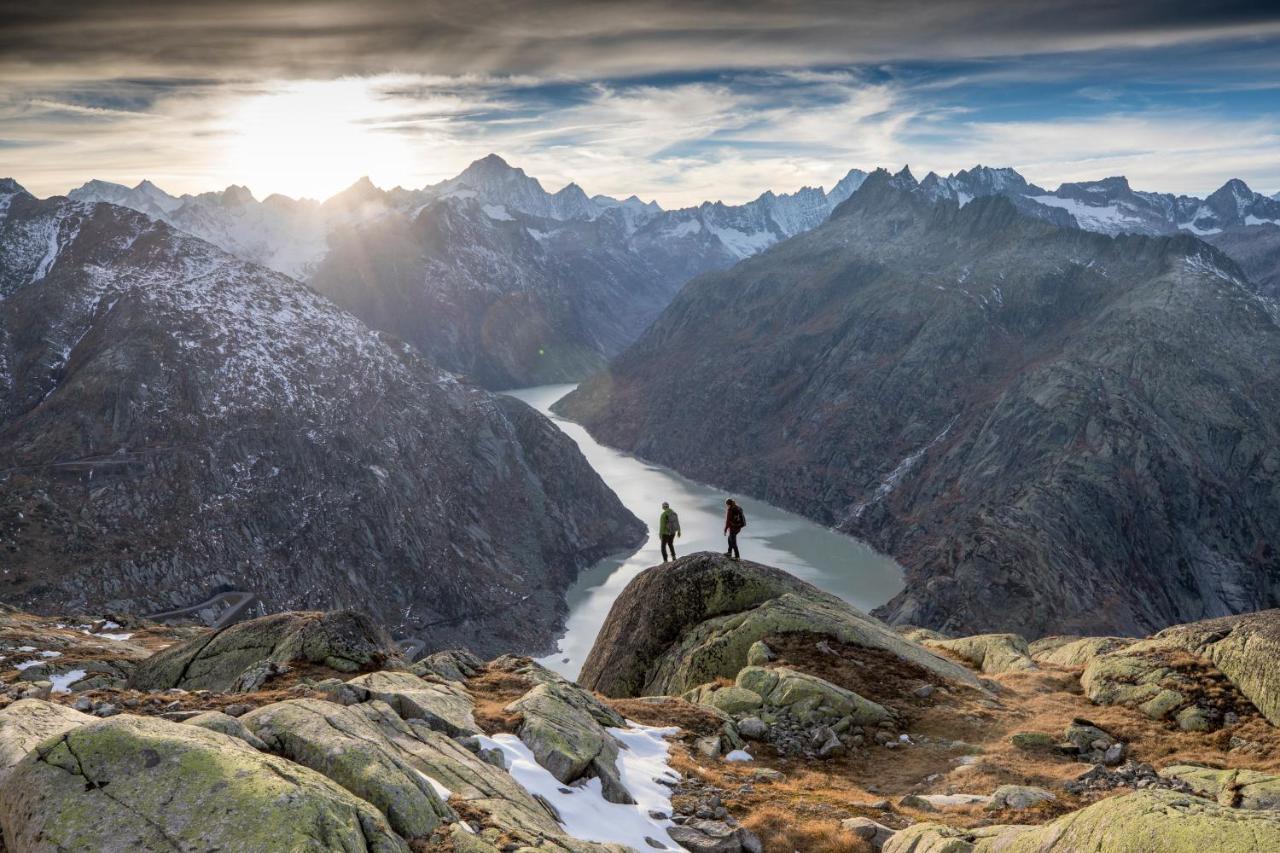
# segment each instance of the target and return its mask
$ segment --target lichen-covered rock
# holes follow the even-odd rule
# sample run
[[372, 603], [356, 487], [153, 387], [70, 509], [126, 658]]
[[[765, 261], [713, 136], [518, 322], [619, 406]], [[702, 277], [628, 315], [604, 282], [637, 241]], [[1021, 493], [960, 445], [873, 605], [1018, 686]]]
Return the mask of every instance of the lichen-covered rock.
[[751, 646], [768, 637], [797, 631], [823, 634], [844, 642], [885, 651], [940, 677], [978, 688], [974, 673], [908, 640], [873, 617], [781, 570], [752, 562], [730, 560], [719, 555], [701, 552], [641, 573], [626, 588], [614, 603], [581, 672], [581, 684], [608, 696], [677, 695], [716, 678], [734, 678], [747, 663]]
[[585, 776], [600, 778], [605, 799], [617, 803], [633, 803], [631, 795], [621, 781], [617, 767], [619, 743], [605, 728], [625, 726], [623, 718], [584, 690], [570, 683], [552, 681], [538, 685], [507, 707], [507, 711], [520, 714], [523, 719], [517, 735], [529, 748], [538, 763], [548, 770], [558, 781], [568, 783]]
[[346, 684], [367, 691], [372, 698], [387, 702], [403, 719], [424, 719], [432, 726], [452, 736], [464, 736], [478, 733], [479, 729], [473, 716], [474, 702], [465, 690], [453, 683], [431, 673], [425, 678], [407, 672], [377, 671], [351, 678]]
[[258, 689], [265, 668], [284, 666], [295, 661], [321, 665], [344, 673], [405, 666], [389, 636], [366, 614], [350, 610], [329, 612], [290, 612], [273, 614], [237, 624], [164, 649], [138, 665], [129, 682], [135, 689], [152, 690], [173, 688], [222, 690], [226, 691]]
[[985, 674], [994, 674], [1035, 669], [1035, 664], [1029, 654], [1027, 640], [1015, 634], [985, 634], [954, 639], [925, 640], [923, 644], [927, 647], [946, 651], [966, 661]]
[[922, 823], [897, 832], [884, 846], [884, 853], [1112, 853], [1202, 853], [1252, 853], [1280, 849], [1280, 813], [1229, 808], [1199, 797], [1161, 789], [1148, 789], [1104, 800], [1040, 826], [995, 826], [965, 829]]
[[986, 808], [993, 810], [1005, 809], [1016, 810], [1024, 810], [1045, 802], [1050, 802], [1056, 800], [1056, 795], [1046, 789], [1034, 786], [1014, 785], [1000, 785], [993, 793], [991, 801]]
[[93, 717], [67, 707], [34, 698], [23, 698], [0, 710], [0, 785], [14, 766], [24, 759], [38, 744], [52, 737], [93, 721]]
[[267, 750], [269, 746], [250, 730], [246, 726], [242, 720], [219, 711], [208, 711], [194, 716], [184, 721], [186, 725], [191, 725], [214, 731], [240, 739], [256, 749]]
[[865, 817], [853, 817], [841, 820], [841, 829], [864, 841], [875, 850], [881, 850], [884, 845], [894, 834], [896, 830]]
[[861, 696], [810, 674], [784, 668], [776, 668], [772, 670], [778, 677], [777, 684], [767, 696], [766, 701], [770, 706], [791, 708], [794, 714], [799, 708], [836, 718], [849, 717], [853, 725], [876, 723], [889, 719], [890, 715], [884, 707]]
[[732, 716], [736, 716], [759, 709], [763, 703], [762, 697], [753, 691], [737, 686], [718, 688], [707, 697], [706, 703]]
[[1225, 806], [1249, 809], [1280, 809], [1280, 776], [1247, 769], [1218, 769], [1189, 765], [1174, 765], [1158, 771], [1162, 777], [1183, 780], [1194, 792], [1215, 800]]
[[1170, 627], [1158, 633], [1150, 641], [1154, 643], [1177, 646], [1212, 662], [1262, 713], [1274, 725], [1280, 725], [1280, 669], [1274, 662], [1280, 659], [1280, 608]]
[[[241, 721], [274, 752], [322, 774], [376, 807], [384, 814], [395, 831], [409, 838], [427, 837], [442, 823], [456, 819], [427, 776], [406, 759], [403, 751], [381, 734], [380, 730], [358, 706], [343, 706], [316, 699], [295, 699], [260, 707], [242, 717]], [[393, 713], [388, 706], [382, 705], [386, 713]]]
[[267, 850], [407, 853], [408, 848], [373, 806], [315, 772], [275, 756], [263, 754], [237, 739], [197, 727], [128, 714], [82, 725], [46, 740], [15, 768], [0, 788], [0, 821], [9, 850], [37, 853], [71, 850], [170, 850], [251, 853]]
[[1019, 732], [1010, 736], [1010, 741], [1013, 746], [1019, 749], [1029, 751], [1043, 751], [1055, 748], [1058, 742], [1052, 735], [1041, 732]]
[[484, 824], [495, 828], [528, 846], [542, 850], [588, 853], [613, 848], [566, 837], [551, 810], [526, 791], [508, 772], [485, 761], [461, 742], [433, 729], [421, 720], [403, 720], [386, 705], [376, 701], [355, 707], [352, 711], [362, 714], [398, 752], [403, 760], [426, 775], [449, 792], [449, 801], [473, 815], [478, 812], [484, 816]]
[[414, 674], [425, 677], [429, 672], [449, 681], [460, 682], [477, 674], [484, 667], [484, 662], [470, 651], [463, 649], [452, 649], [438, 652], [428, 655], [412, 665], [411, 670]]
[[1113, 652], [1124, 648], [1136, 642], [1133, 638], [1113, 637], [1085, 637], [1058, 636], [1043, 638], [1028, 644], [1028, 652], [1034, 661], [1041, 664], [1067, 668], [1085, 666], [1096, 656]]

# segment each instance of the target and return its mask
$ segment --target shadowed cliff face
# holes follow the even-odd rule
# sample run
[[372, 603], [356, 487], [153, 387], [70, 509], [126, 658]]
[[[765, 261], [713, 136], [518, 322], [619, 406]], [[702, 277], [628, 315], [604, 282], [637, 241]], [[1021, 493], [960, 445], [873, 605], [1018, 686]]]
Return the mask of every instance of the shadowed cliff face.
[[561, 593], [583, 565], [640, 540], [643, 528], [590, 469], [571, 441], [526, 405], [460, 384], [398, 341], [376, 334], [302, 285], [123, 208], [34, 198], [14, 190], [0, 216], [0, 493], [5, 574], [0, 579], [0, 599], [34, 608], [106, 607], [141, 613], [191, 603], [224, 586], [256, 591], [268, 610], [360, 605], [393, 631], [445, 642], [456, 638], [488, 650], [544, 649], [563, 610]]
[[1003, 198], [929, 204], [909, 176], [878, 173], [822, 226], [726, 271], [693, 280], [638, 343], [559, 406], [603, 441], [675, 468], [692, 477], [751, 493], [867, 539], [896, 556], [908, 569], [907, 589], [881, 611], [891, 619], [961, 631], [994, 630], [1139, 633], [1176, 622], [1270, 606], [1276, 602], [1280, 524], [1280, 331], [1275, 303], [1260, 297], [1233, 262], [1194, 238], [1105, 237], [1023, 217]]

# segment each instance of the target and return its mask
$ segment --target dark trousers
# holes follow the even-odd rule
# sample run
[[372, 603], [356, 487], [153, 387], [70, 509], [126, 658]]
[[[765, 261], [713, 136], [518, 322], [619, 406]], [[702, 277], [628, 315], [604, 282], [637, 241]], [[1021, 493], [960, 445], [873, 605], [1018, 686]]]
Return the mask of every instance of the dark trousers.
[[675, 537], [673, 533], [669, 535], [660, 535], [662, 557], [664, 561], [668, 559], [668, 549], [670, 553], [669, 559], [676, 560], [676, 555], [674, 543]]
[[738, 559], [740, 556], [737, 543], [737, 531], [730, 531], [728, 534], [728, 548], [726, 555], [730, 555]]

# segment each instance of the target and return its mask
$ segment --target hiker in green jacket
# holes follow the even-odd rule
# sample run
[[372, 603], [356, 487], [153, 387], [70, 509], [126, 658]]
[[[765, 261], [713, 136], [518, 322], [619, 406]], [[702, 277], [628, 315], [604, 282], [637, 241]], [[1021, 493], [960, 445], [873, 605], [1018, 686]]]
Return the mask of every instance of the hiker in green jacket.
[[674, 544], [674, 539], [681, 534], [681, 530], [678, 516], [676, 512], [670, 508], [669, 503], [663, 502], [658, 527], [658, 531], [661, 544], [662, 557], [665, 563], [668, 559], [667, 555], [670, 551], [670, 560], [676, 560], [676, 555]]

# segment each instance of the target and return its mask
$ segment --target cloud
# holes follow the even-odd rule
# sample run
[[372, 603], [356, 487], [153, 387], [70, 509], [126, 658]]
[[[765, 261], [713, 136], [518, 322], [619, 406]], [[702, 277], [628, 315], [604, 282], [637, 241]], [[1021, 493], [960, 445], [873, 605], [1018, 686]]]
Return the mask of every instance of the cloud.
[[795, 67], [1166, 46], [1218, 39], [1249, 39], [1280, 33], [1280, 11], [1270, 4], [1184, 0], [1116, 3], [1105, 0], [955, 0], [945, 3], [922, 0], [801, 0], [785, 3], [732, 0], [592, 0], [510, 3], [475, 0], [372, 0], [356, 4], [344, 1], [200, 0], [178, 4], [162, 0], [66, 0], [57, 4], [11, 4], [0, 32], [0, 76], [8, 80], [194, 74], [201, 76], [322, 78], [389, 73], [563, 75], [584, 79], [706, 69]]

